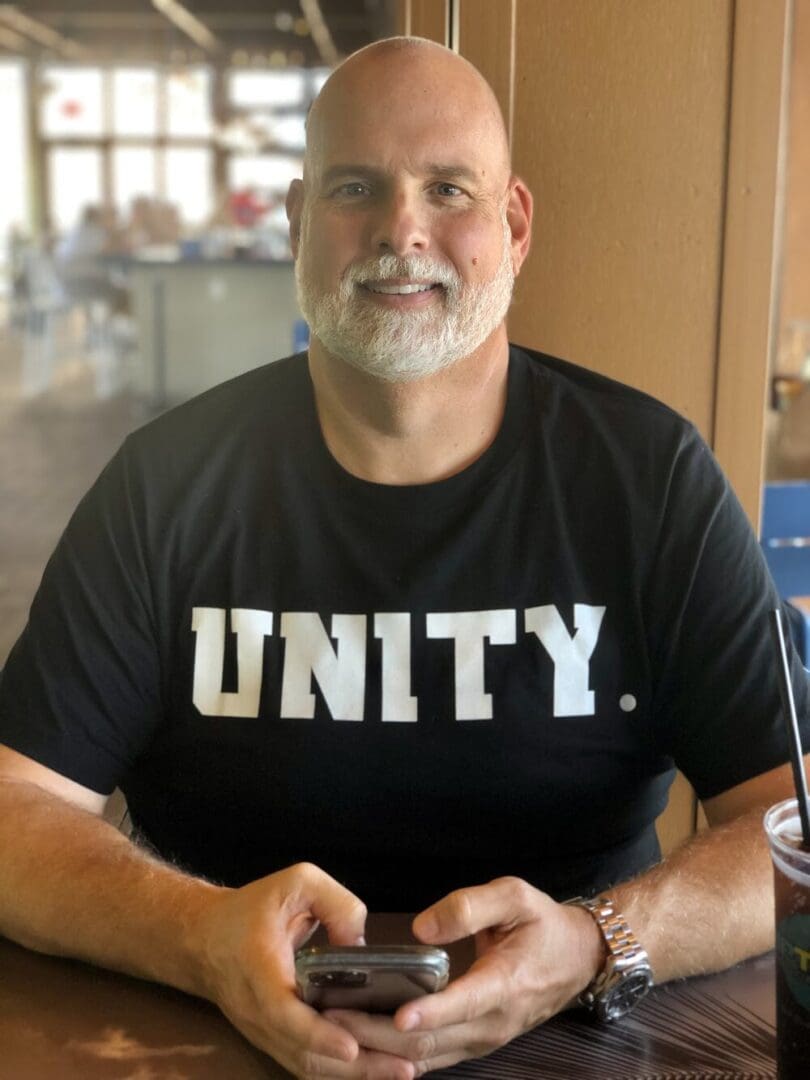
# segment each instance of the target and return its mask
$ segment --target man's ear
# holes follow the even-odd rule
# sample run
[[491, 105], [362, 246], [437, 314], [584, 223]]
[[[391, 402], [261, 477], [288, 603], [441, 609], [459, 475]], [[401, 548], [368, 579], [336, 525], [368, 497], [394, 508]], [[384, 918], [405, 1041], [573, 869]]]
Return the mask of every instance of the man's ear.
[[303, 206], [304, 189], [303, 180], [296, 179], [291, 182], [286, 199], [286, 211], [289, 224], [290, 241], [293, 257], [297, 259], [298, 255], [301, 224], [301, 217]]
[[512, 238], [511, 244], [513, 267], [516, 276], [519, 272], [530, 248], [533, 213], [533, 197], [525, 183], [518, 176], [513, 176], [510, 181], [506, 205], [506, 215]]

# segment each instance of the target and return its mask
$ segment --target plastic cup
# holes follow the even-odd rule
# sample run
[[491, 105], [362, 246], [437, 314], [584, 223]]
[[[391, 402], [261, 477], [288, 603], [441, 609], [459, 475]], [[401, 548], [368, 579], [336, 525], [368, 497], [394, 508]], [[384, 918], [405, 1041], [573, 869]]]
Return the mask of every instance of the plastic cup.
[[776, 938], [777, 1074], [780, 1080], [807, 1080], [810, 1075], [810, 851], [804, 850], [797, 799], [788, 799], [774, 806], [765, 814], [764, 825], [770, 846], [774, 872]]

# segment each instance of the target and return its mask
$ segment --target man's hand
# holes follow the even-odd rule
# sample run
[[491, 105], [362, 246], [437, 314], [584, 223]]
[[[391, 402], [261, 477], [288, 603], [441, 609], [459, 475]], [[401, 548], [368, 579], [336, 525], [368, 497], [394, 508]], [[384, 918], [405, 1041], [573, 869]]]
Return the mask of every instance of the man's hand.
[[363, 941], [366, 913], [365, 905], [328, 875], [311, 864], [300, 864], [231, 891], [222, 890], [198, 929], [207, 996], [217, 1003], [227, 1017], [252, 1043], [264, 1050], [297, 1077], [342, 1080], [411, 1080], [415, 1070], [410, 1063], [373, 1049], [361, 1049], [350, 1032], [324, 1018], [298, 998], [295, 987], [294, 952], [322, 922], [333, 944], [352, 945]]
[[594, 919], [581, 908], [563, 906], [518, 878], [501, 878], [483, 886], [457, 890], [419, 915], [413, 925], [415, 936], [425, 943], [444, 944], [474, 935], [477, 958], [467, 973], [452, 982], [447, 989], [401, 1006], [392, 1020], [339, 1009], [323, 1014], [350, 1032], [361, 1046], [409, 1059], [415, 1063], [417, 1076], [471, 1057], [485, 1055], [565, 1008], [592, 980], [604, 964], [604, 945]]

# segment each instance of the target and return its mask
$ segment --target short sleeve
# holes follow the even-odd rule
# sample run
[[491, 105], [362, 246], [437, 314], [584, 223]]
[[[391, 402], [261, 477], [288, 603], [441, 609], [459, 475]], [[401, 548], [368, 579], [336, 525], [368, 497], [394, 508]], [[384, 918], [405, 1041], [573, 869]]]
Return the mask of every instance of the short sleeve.
[[[656, 734], [661, 751], [671, 755], [703, 799], [711, 797], [789, 760], [776, 674], [776, 657], [770, 629], [770, 613], [780, 602], [757, 539], [738, 500], [705, 443], [692, 431], [683, 444], [671, 475], [658, 546], [647, 591], [651, 654], [657, 675], [654, 707]], [[810, 691], [807, 675], [794, 648], [790, 646], [792, 681], [805, 746], [810, 750]]]
[[126, 442], [80, 503], [49, 562], [32, 605], [28, 623], [10, 655], [0, 685], [0, 741], [77, 782], [101, 793], [109, 793], [133, 765], [161, 717], [160, 669], [147, 564], [139, 528], [144, 512], [143, 486], [134, 482]]

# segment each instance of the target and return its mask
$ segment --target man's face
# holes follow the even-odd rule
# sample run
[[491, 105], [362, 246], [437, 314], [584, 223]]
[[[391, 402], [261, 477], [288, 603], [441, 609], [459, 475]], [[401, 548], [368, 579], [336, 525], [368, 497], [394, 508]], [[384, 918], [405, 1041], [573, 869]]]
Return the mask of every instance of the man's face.
[[427, 376], [472, 352], [503, 323], [513, 287], [513, 240], [507, 217], [511, 184], [497, 145], [493, 147], [492, 119], [470, 111], [445, 77], [416, 72], [410, 89], [400, 73], [380, 83], [379, 67], [375, 81], [361, 75], [340, 95], [334, 95], [318, 120], [315, 145], [309, 157], [300, 219], [293, 213], [293, 228], [300, 223], [296, 269], [301, 308], [317, 338], [329, 352], [378, 377], [393, 381]]

